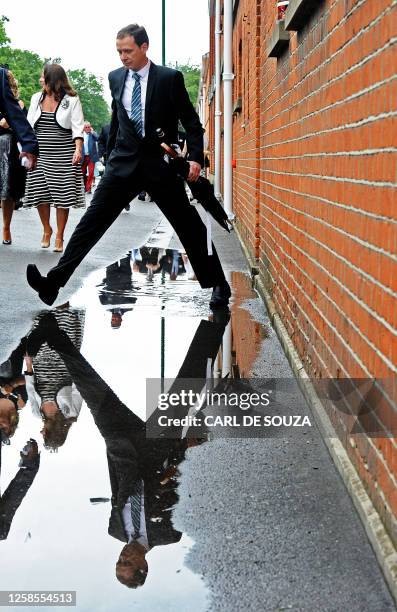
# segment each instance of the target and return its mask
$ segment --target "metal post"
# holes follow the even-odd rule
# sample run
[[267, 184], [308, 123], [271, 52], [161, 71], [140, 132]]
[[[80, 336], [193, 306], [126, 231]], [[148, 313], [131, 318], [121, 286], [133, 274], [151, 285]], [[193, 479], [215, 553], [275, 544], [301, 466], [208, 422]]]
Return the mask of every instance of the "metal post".
[[165, 66], [165, 61], [166, 57], [165, 52], [165, 0], [162, 0], [162, 65]]
[[220, 62], [220, 39], [222, 31], [221, 30], [221, 13], [220, 0], [216, 0], [215, 5], [215, 81], [214, 85], [215, 89], [215, 128], [214, 132], [215, 140], [214, 171], [214, 187], [215, 195], [219, 200], [222, 196], [221, 191], [221, 118], [222, 114], [221, 109], [221, 85]]
[[224, 131], [224, 189], [223, 191], [225, 211], [230, 219], [234, 218], [233, 210], [232, 177], [232, 152], [233, 148], [232, 139], [232, 132], [233, 126], [232, 117], [233, 109], [232, 98], [233, 78], [234, 80], [232, 57], [233, 19], [233, 4], [232, 0], [224, 0], [224, 54], [223, 58], [224, 62], [223, 78], [224, 108], [224, 119], [223, 123]]

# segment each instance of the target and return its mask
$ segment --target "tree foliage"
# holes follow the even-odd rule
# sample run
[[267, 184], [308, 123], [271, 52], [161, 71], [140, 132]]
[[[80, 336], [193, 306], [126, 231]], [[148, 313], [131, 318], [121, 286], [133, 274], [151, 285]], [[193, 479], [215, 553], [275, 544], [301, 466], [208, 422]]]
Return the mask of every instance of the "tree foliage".
[[10, 20], [5, 16], [4, 15], [0, 17], [0, 47], [1, 47], [10, 43], [10, 40], [7, 36], [6, 32], [6, 28], [5, 24]]
[[[0, 63], [8, 64], [10, 69], [18, 80], [21, 98], [28, 107], [33, 94], [40, 90], [39, 79], [45, 63], [61, 63], [61, 58], [43, 58], [32, 52], [11, 47], [9, 43], [11, 42], [6, 33], [6, 24], [8, 18], [0, 15]], [[108, 105], [103, 97], [103, 87], [101, 82], [95, 75], [88, 72], [84, 69], [69, 70], [68, 75], [81, 100], [85, 119], [91, 123], [97, 131], [103, 125], [109, 122], [110, 117]]]
[[84, 69], [69, 70], [69, 77], [81, 100], [85, 119], [90, 122], [97, 131], [104, 125], [110, 122], [110, 118], [109, 109], [107, 104], [103, 97], [103, 86], [100, 80], [93, 74], [88, 72]]
[[201, 71], [199, 65], [189, 64], [180, 64], [176, 63], [170, 67], [172, 67], [182, 72], [184, 76], [185, 85], [187, 90], [189, 94], [190, 100], [195, 107], [197, 103], [200, 79], [200, 75]]

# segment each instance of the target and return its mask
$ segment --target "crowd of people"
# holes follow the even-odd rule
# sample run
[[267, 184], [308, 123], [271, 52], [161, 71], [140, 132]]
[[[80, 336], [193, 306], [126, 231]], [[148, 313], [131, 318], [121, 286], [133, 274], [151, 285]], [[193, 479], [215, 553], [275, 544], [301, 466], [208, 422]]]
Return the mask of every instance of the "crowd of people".
[[6, 117], [0, 113], [0, 190], [3, 219], [3, 245], [12, 245], [11, 226], [13, 211], [21, 206], [37, 208], [43, 230], [41, 248], [49, 248], [53, 231], [51, 223], [51, 207], [55, 208], [56, 220], [56, 233], [53, 248], [54, 252], [63, 252], [64, 232], [68, 219], [70, 206], [85, 208], [85, 193], [91, 193], [95, 181], [96, 167], [101, 157], [106, 162], [106, 151], [108, 126], [103, 127], [100, 138], [89, 122], [84, 120], [83, 109], [78, 95], [71, 84], [63, 67], [58, 64], [46, 64], [40, 77], [39, 82], [41, 89], [32, 96], [28, 111], [20, 97], [17, 80], [10, 69], [6, 69], [6, 76], [11, 92], [24, 112], [37, 138], [40, 154], [36, 167], [29, 172], [25, 171], [28, 166], [21, 165], [18, 137], [8, 123]]

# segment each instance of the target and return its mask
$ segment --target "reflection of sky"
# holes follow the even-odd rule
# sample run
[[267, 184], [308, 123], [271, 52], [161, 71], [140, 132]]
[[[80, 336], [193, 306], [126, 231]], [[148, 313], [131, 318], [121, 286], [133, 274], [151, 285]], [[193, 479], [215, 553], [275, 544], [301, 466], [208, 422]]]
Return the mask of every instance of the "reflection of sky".
[[[28, 404], [21, 413], [20, 424], [10, 447], [3, 448], [1, 487], [2, 493], [18, 469], [19, 451], [31, 436], [38, 441], [41, 452], [41, 465], [36, 478], [16, 514], [7, 541], [0, 541], [0, 589], [77, 590], [78, 611], [108, 611], [129, 609], [157, 611], [205, 610], [206, 593], [202, 581], [183, 565], [183, 559], [192, 542], [186, 535], [179, 544], [157, 547], [148, 553], [149, 574], [145, 585], [137, 590], [131, 590], [118, 583], [114, 575], [116, 561], [123, 544], [107, 534], [111, 503], [91, 505], [89, 497], [111, 497], [104, 440], [95, 425], [88, 408], [84, 404], [78, 421], [72, 425], [65, 445], [55, 454], [42, 449], [41, 421], [32, 416]], [[115, 330], [110, 328], [110, 312], [100, 305], [96, 292], [83, 289], [77, 300], [86, 306], [83, 354], [128, 407], [144, 418], [145, 408], [145, 378], [160, 376], [161, 334], [159, 308], [142, 309], [138, 303], [124, 317], [121, 329]], [[177, 374], [201, 317], [182, 317], [176, 312], [165, 318], [165, 375], [171, 377]], [[90, 278], [90, 285], [99, 283], [104, 274], [96, 273]]]

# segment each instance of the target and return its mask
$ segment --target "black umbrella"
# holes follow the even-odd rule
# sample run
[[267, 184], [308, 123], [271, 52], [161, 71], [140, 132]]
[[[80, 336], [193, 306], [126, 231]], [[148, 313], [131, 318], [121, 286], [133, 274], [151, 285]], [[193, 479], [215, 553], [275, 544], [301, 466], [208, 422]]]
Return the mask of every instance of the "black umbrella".
[[[161, 146], [169, 156], [170, 160], [170, 165], [175, 171], [179, 175], [187, 182], [193, 196], [203, 207], [220, 225], [226, 231], [230, 232], [230, 223], [227, 215], [221, 204], [214, 194], [214, 188], [207, 178], [200, 176], [197, 181], [193, 182], [187, 180], [190, 170], [189, 162], [170, 146], [161, 141]], [[160, 128], [157, 132], [160, 139], [164, 138], [164, 134]]]

